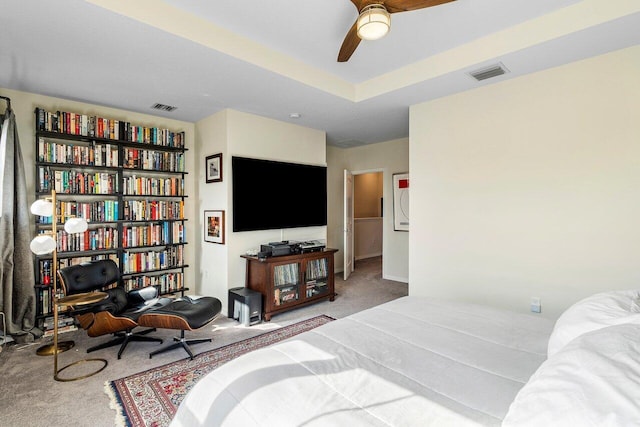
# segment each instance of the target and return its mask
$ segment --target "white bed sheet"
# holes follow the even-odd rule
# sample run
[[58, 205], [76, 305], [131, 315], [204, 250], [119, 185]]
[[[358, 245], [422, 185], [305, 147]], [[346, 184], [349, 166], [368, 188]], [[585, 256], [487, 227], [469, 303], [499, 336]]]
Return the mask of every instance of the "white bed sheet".
[[404, 297], [324, 325], [271, 347], [255, 351], [229, 362], [203, 378], [185, 398], [172, 422], [172, 427], [217, 426], [314, 426], [338, 425], [357, 426], [499, 425], [515, 396], [546, 357], [547, 341], [554, 324], [546, 319], [474, 305], [417, 297]]

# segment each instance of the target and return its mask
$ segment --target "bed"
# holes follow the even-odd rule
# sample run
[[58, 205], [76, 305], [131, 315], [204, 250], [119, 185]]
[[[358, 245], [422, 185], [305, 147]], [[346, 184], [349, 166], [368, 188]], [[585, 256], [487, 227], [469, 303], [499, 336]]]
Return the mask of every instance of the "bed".
[[217, 426], [359, 426], [576, 425], [638, 425], [640, 421], [640, 331], [640, 312], [637, 308], [638, 291], [598, 294], [576, 304], [555, 322], [533, 315], [520, 314], [478, 305], [410, 296], [401, 298], [332, 322], [267, 348], [252, 352], [227, 363], [209, 374], [196, 384], [182, 402], [172, 422], [172, 427]]

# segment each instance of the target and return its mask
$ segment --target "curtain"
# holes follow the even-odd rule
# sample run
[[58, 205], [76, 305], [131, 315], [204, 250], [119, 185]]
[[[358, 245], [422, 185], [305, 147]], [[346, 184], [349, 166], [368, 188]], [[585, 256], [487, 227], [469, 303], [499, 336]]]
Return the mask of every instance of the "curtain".
[[29, 247], [33, 229], [33, 219], [29, 212], [24, 164], [22, 158], [16, 124], [15, 116], [12, 110], [8, 109], [0, 118], [0, 159], [4, 158], [4, 162], [0, 164], [2, 190], [0, 194], [2, 199], [0, 223], [0, 311], [5, 313], [7, 324], [7, 333], [11, 335], [16, 342], [31, 342], [42, 335], [42, 331], [35, 327], [35, 316], [36, 302], [34, 286], [34, 273], [33, 256]]

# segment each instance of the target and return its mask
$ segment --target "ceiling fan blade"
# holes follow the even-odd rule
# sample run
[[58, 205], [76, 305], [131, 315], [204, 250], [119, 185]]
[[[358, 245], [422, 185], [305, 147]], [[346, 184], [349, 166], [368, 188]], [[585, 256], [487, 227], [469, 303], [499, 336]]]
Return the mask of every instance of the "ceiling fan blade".
[[[359, 14], [365, 6], [378, 3], [383, 5], [389, 13], [395, 13], [416, 10], [448, 3], [457, 0], [351, 0]], [[357, 34], [357, 20], [350, 29], [344, 40], [338, 55], [338, 62], [344, 62], [348, 61], [361, 41]]]
[[362, 9], [362, 8], [368, 4], [379, 2], [375, 0], [351, 0], [351, 1], [354, 5], [359, 13]]
[[354, 23], [346, 35], [338, 55], [337, 62], [344, 62], [348, 61], [359, 44], [361, 40], [357, 34], [357, 30], [356, 23]]
[[384, 5], [389, 13], [393, 13], [409, 11], [421, 9], [451, 2], [456, 0], [386, 0], [380, 2], [384, 4]]

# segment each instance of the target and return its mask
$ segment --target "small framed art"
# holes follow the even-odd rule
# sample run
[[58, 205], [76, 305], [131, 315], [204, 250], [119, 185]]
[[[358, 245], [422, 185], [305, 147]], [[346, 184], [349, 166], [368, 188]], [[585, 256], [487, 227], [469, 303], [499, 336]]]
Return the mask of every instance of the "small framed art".
[[222, 152], [217, 154], [211, 155], [206, 157], [205, 162], [206, 183], [218, 182], [222, 182], [223, 177], [222, 172]]
[[393, 174], [393, 202], [394, 224], [394, 231], [409, 231], [409, 173], [401, 173], [399, 174]]
[[205, 242], [221, 244], [225, 244], [225, 231], [224, 222], [225, 210], [204, 210], [204, 238]]

